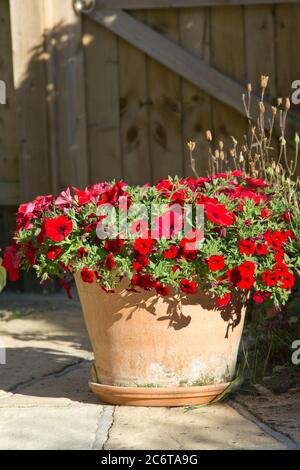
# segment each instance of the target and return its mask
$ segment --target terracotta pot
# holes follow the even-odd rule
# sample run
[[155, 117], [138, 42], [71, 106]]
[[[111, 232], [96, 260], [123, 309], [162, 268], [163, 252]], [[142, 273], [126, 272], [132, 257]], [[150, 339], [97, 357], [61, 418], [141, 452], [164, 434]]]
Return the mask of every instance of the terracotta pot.
[[233, 378], [244, 321], [245, 308], [241, 298], [236, 298], [221, 311], [215, 310], [213, 298], [204, 292], [192, 296], [159, 297], [154, 291], [135, 293], [126, 291], [128, 282], [124, 280], [114, 294], [107, 294], [97, 285], [84, 283], [77, 274], [75, 278], [87, 326], [95, 357], [97, 380], [90, 384], [91, 389], [100, 396], [103, 401], [118, 404], [155, 406], [201, 404], [210, 402], [223, 392]]

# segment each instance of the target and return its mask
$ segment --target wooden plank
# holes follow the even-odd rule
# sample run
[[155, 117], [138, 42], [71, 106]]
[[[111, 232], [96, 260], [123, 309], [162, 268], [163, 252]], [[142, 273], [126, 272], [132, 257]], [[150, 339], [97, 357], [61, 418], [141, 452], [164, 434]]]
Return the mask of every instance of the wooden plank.
[[[276, 64], [278, 95], [283, 97], [290, 96], [293, 90], [291, 88], [293, 81], [300, 79], [300, 61], [298, 60], [299, 54], [298, 40], [294, 40], [300, 36], [300, 5], [280, 5], [276, 7], [275, 17], [276, 19]], [[292, 105], [292, 112], [299, 117], [300, 113], [300, 105]], [[289, 156], [289, 160], [294, 159], [295, 153], [294, 149], [290, 147], [288, 148]], [[297, 175], [300, 176], [300, 159], [298, 163]]]
[[45, 70], [45, 57], [43, 53], [43, 7], [43, 3], [38, 0], [28, 0], [24, 2], [20, 0], [10, 0], [14, 73], [14, 83], [16, 91], [17, 105], [17, 124], [20, 165], [20, 188], [22, 200], [31, 200], [39, 194], [44, 194], [51, 191], [51, 173], [49, 161], [47, 110], [45, 92], [47, 84]]
[[90, 154], [90, 161], [91, 181], [94, 183], [115, 178], [120, 179], [123, 175], [122, 169], [120, 131], [119, 102], [118, 40], [114, 34], [104, 28], [100, 28], [88, 17], [83, 17], [83, 43], [85, 47], [85, 72], [86, 86], [88, 142]]
[[[204, 91], [225, 104], [235, 109], [242, 114], [245, 114], [241, 96], [245, 91], [244, 87], [237, 82], [206, 63], [205, 61], [198, 58], [174, 42], [163, 36], [135, 19], [130, 15], [122, 11], [114, 10], [98, 10], [89, 14], [95, 21], [126, 40], [181, 76], [198, 86]], [[291, 116], [288, 120], [289, 131], [293, 136], [299, 125], [299, 120]], [[231, 16], [229, 15], [226, 28], [230, 28]], [[270, 104], [266, 103], [266, 111], [271, 112]], [[253, 95], [253, 101], [258, 99]], [[232, 49], [227, 49], [230, 53]]]
[[260, 76], [265, 75], [270, 77], [269, 84], [265, 96], [271, 100], [277, 97], [276, 86], [275, 53], [275, 47], [277, 47], [275, 43], [274, 6], [260, 6], [251, 7], [246, 6], [244, 10], [245, 36], [246, 77], [247, 81], [251, 83], [256, 93], [260, 94]]
[[[148, 129], [148, 113], [149, 105], [147, 83], [147, 58], [145, 54], [125, 41], [120, 39], [119, 43], [120, 109], [120, 117], [123, 171], [123, 176], [125, 181], [130, 184], [143, 184], [152, 180]], [[142, 20], [146, 19], [146, 12], [137, 12], [133, 15]]]
[[44, 7], [45, 47], [49, 58], [46, 62], [47, 70], [47, 96], [49, 123], [50, 144], [52, 177], [52, 189], [55, 193], [69, 185], [82, 186], [87, 185], [89, 181], [86, 130], [85, 92], [83, 72], [83, 50], [81, 40], [82, 33], [81, 28], [81, 19], [73, 10], [72, 3], [68, 0], [44, 0]]
[[13, 84], [12, 50], [11, 45], [10, 14], [8, 0], [0, 0], [0, 78], [5, 84], [6, 104], [0, 104], [0, 164], [1, 172], [0, 179], [3, 181], [18, 181], [19, 174], [17, 149], [16, 140], [16, 111], [15, 94]]
[[[189, 151], [187, 147], [186, 142], [190, 140], [195, 141], [197, 144], [194, 154], [196, 159], [196, 164], [198, 173], [204, 176], [208, 171], [208, 149], [205, 137], [205, 131], [212, 128], [212, 101], [210, 96], [188, 81], [183, 80], [182, 89], [183, 123], [184, 153], [185, 151], [184, 160], [185, 175], [193, 175], [190, 165]], [[210, 9], [198, 8], [193, 9], [180, 9], [180, 31], [181, 45], [185, 48], [192, 52], [198, 57], [208, 62], [210, 61]]]
[[[223, 7], [216, 7], [211, 10], [212, 53], [211, 63], [219, 70], [237, 82], [243, 84], [245, 83], [244, 45], [243, 16], [243, 12], [242, 7], [236, 6], [231, 9], [227, 9]], [[239, 143], [243, 142], [243, 137], [246, 131], [246, 122], [235, 109], [230, 108], [219, 101], [213, 100], [213, 133], [217, 144], [220, 139], [226, 141], [227, 146], [232, 143], [231, 136], [235, 137]], [[242, 101], [240, 92], [239, 100]]]
[[123, 9], [128, 10], [133, 9], [173, 8], [196, 7], [218, 6], [245, 5], [270, 4], [285, 3], [299, 3], [299, 0], [225, 0], [97, 0], [97, 7], [111, 9]]
[[[148, 95], [151, 104], [149, 110], [149, 123], [150, 147], [152, 171], [154, 182], [169, 175], [183, 175], [183, 146], [181, 122], [181, 78], [175, 73], [156, 61], [149, 59], [148, 64]], [[179, 41], [178, 18], [178, 11], [156, 10], [147, 13], [148, 24], [173, 41]]]
[[16, 206], [21, 203], [20, 202], [20, 188], [19, 183], [3, 182], [1, 180], [0, 185], [0, 206]]

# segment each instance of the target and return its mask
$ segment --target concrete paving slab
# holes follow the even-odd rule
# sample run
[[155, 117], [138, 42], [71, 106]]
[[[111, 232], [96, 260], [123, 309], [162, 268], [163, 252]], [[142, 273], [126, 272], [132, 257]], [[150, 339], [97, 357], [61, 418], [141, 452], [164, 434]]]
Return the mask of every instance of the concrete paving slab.
[[20, 408], [16, 410], [13, 408], [0, 409], [0, 450], [88, 450], [93, 448], [95, 437], [102, 408], [96, 405], [83, 406], [85, 405], [56, 408], [50, 407]]
[[286, 449], [285, 445], [266, 434], [257, 426], [244, 418], [227, 404], [217, 404], [212, 406], [195, 408], [188, 411], [183, 408], [151, 408], [119, 407], [115, 410], [113, 426], [110, 431], [109, 438], [104, 449], [115, 450], [162, 449], [175, 450], [252, 449]]

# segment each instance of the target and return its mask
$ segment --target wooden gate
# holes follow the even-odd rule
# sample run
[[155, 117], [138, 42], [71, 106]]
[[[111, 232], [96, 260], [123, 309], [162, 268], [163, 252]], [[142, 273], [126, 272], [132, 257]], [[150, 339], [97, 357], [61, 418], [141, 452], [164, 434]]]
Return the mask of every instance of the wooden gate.
[[[12, 206], [41, 194], [55, 192], [68, 185], [83, 185], [113, 178], [122, 178], [133, 184], [155, 181], [170, 174], [186, 175], [190, 172], [184, 142], [190, 138], [198, 142], [198, 166], [203, 174], [207, 169], [207, 151], [204, 133], [206, 129], [212, 129], [215, 136], [229, 142], [231, 134], [241, 139], [245, 128], [241, 95], [247, 82], [258, 84], [261, 73], [270, 75], [269, 102], [278, 95], [290, 96], [292, 80], [300, 79], [300, 67], [298, 41], [300, 34], [300, 0], [280, 1], [226, 0], [97, 0], [94, 10], [88, 14], [75, 14], [71, 0], [0, 0], [0, 76], [8, 85], [8, 104], [0, 107], [0, 206]], [[289, 123], [291, 134], [300, 127], [297, 106]]]

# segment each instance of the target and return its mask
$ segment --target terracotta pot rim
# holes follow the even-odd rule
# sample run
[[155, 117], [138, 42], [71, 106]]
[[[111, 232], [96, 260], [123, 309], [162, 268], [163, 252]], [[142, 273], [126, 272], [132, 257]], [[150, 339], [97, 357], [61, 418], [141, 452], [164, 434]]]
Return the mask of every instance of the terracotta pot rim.
[[155, 399], [164, 398], [184, 398], [200, 396], [220, 395], [230, 384], [230, 382], [224, 382], [219, 384], [194, 386], [188, 387], [122, 387], [114, 385], [106, 385], [93, 382], [89, 382], [89, 386], [92, 391], [98, 394], [111, 394], [126, 398], [151, 398]]

